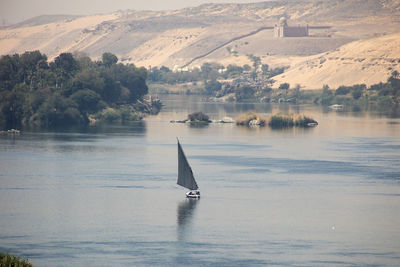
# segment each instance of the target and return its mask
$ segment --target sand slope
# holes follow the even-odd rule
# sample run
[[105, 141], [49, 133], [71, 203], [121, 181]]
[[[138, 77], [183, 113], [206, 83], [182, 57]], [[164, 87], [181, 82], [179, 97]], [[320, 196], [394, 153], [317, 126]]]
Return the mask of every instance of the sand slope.
[[380, 37], [352, 42], [343, 46], [336, 50], [305, 58], [305, 60], [293, 66], [284, 73], [278, 76], [274, 77], [276, 88], [280, 83], [286, 82], [292, 85], [299, 84], [305, 89], [320, 89], [325, 84], [332, 88], [336, 88], [341, 85], [365, 84], [368, 85], [386, 81], [387, 79], [394, 70], [400, 71], [400, 33]]
[[63, 52], [69, 52], [82, 51], [85, 47], [89, 46], [106, 34], [104, 33], [96, 34], [92, 34], [92, 30], [94, 31], [103, 23], [118, 18], [120, 14], [114, 13], [113, 14], [90, 16], [82, 17], [74, 19], [68, 19], [34, 26], [26, 25], [16, 28], [7, 28], [0, 31], [0, 55], [22, 53], [26, 51], [39, 50], [47, 55], [51, 59]]

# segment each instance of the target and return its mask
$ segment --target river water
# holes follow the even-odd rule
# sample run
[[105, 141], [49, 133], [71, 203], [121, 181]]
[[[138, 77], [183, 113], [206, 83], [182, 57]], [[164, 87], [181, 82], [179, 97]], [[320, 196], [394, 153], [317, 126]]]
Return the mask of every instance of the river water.
[[[400, 120], [366, 112], [360, 113], [327, 111], [311, 105], [300, 106], [259, 104], [207, 103], [198, 97], [161, 96], [165, 106], [161, 114], [127, 126], [106, 126], [77, 131], [34, 132], [26, 131], [17, 136], [0, 135], [0, 250], [26, 257], [37, 266], [180, 266], [184, 265], [223, 266], [360, 266], [377, 265], [396, 266], [400, 263]], [[169, 123], [170, 120], [184, 119], [188, 113], [202, 110], [214, 120], [225, 116], [236, 117], [250, 109], [266, 115], [280, 111], [309, 114], [320, 123], [316, 128], [275, 130], [267, 128], [249, 128], [226, 124], [211, 124], [203, 127]], [[177, 169], [177, 153], [176, 136], [180, 140], [201, 191], [202, 198], [196, 202], [185, 199], [186, 190], [176, 185]]]

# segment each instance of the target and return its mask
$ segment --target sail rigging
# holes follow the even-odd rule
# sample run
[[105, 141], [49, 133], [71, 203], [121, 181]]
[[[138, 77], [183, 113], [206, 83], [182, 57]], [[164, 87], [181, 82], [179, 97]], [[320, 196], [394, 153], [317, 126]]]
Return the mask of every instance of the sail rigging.
[[181, 146], [178, 139], [178, 175], [177, 184], [182, 186], [191, 190], [197, 190], [198, 186], [193, 175], [192, 169], [191, 168], [188, 162]]

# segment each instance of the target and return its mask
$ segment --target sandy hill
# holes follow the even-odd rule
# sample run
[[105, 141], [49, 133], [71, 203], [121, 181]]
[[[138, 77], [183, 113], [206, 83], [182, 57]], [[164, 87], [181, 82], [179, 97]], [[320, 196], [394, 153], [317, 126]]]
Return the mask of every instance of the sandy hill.
[[307, 58], [293, 66], [283, 74], [274, 77], [276, 87], [280, 84], [286, 82], [292, 85], [299, 84], [304, 89], [321, 89], [323, 85], [327, 85], [331, 88], [336, 88], [342, 85], [364, 84], [369, 85], [375, 84], [386, 80], [394, 70], [400, 71], [400, 33], [396, 33], [375, 38], [364, 40], [355, 41], [345, 45], [331, 52], [328, 52]]
[[[123, 63], [133, 63], [140, 66], [182, 66], [198, 57], [190, 66], [198, 66], [207, 61], [216, 61], [225, 64], [251, 64], [246, 55], [251, 54], [261, 57], [263, 62], [272, 65], [293, 65], [310, 56], [334, 50], [352, 41], [397, 33], [400, 28], [400, 2], [396, 0], [278, 0], [249, 4], [206, 4], [196, 7], [172, 11], [137, 11], [129, 10], [91, 16], [72, 16], [64, 15], [36, 17], [21, 23], [0, 29], [0, 55], [20, 53], [31, 50], [39, 50], [47, 55], [51, 59], [63, 52], [83, 52], [96, 59], [106, 52], [115, 53]], [[287, 17], [289, 25], [331, 26], [321, 30], [309, 30], [313, 37], [301, 38], [274, 38], [272, 28], [282, 16]], [[266, 28], [248, 36], [246, 35], [262, 27]], [[236, 39], [240, 36], [247, 37]]]

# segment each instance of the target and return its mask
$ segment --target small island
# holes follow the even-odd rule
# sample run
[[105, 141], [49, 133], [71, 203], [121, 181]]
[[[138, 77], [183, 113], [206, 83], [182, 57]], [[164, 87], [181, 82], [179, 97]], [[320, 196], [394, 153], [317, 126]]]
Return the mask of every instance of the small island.
[[207, 124], [212, 122], [213, 121], [209, 120], [209, 116], [200, 111], [201, 112], [198, 112], [192, 113], [188, 115], [187, 119], [183, 120], [172, 120], [169, 122], [174, 123], [190, 123], [199, 124], [197, 123], [203, 124]]
[[194, 124], [223, 123], [235, 123], [239, 126], [248, 126], [246, 127], [258, 126], [262, 127], [267, 126], [274, 128], [304, 127], [302, 128], [314, 127], [318, 125], [318, 122], [309, 116], [297, 114], [285, 114], [281, 113], [275, 114], [269, 117], [264, 117], [258, 114], [251, 112], [242, 115], [236, 119], [236, 121], [229, 117], [226, 117], [220, 120], [210, 120], [208, 115], [207, 115], [202, 112], [196, 112], [188, 115], [188, 118], [184, 120], [171, 120], [170, 123], [190, 123]]
[[314, 127], [318, 125], [318, 122], [312, 118], [304, 115], [296, 114], [285, 114], [281, 113], [275, 114], [267, 118], [265, 118], [258, 114], [254, 113], [249, 113], [241, 116], [236, 120], [236, 124], [240, 126], [245, 126], [249, 127], [254, 126], [264, 126], [268, 125], [272, 128], [278, 128], [301, 127], [305, 128], [309, 127]]

